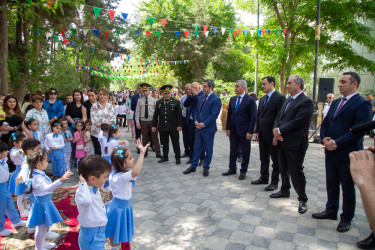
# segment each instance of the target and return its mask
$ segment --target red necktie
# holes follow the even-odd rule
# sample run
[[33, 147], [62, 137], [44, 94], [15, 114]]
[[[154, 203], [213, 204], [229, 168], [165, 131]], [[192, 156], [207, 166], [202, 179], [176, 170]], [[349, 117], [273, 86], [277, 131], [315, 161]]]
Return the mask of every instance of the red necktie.
[[201, 112], [202, 110], [202, 109], [205, 104], [207, 97], [207, 95], [205, 95], [205, 97], [201, 107]]

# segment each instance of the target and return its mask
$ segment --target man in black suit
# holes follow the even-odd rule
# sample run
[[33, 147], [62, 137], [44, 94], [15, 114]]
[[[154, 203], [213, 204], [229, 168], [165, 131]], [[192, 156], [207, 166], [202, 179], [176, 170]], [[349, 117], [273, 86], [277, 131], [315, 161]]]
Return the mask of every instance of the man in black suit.
[[226, 133], [230, 140], [230, 153], [229, 170], [221, 174], [225, 176], [235, 174], [236, 174], [237, 151], [239, 146], [241, 146], [242, 152], [242, 157], [241, 168], [239, 178], [241, 180], [245, 179], [250, 157], [250, 143], [253, 135], [256, 119], [257, 107], [254, 98], [246, 94], [247, 86], [247, 82], [243, 80], [238, 80], [235, 85], [235, 90], [236, 96], [232, 97], [229, 102], [226, 126]]
[[[136, 110], [138, 99], [142, 97], [142, 88], [139, 84], [138, 86], [138, 93], [133, 96], [131, 100], [131, 109], [134, 113], [133, 117], [134, 123], [135, 124], [136, 124], [135, 117]], [[136, 127], [135, 128], [135, 139], [141, 138], [141, 130]], [[137, 151], [138, 153], [140, 152], [138, 151]]]
[[272, 130], [274, 121], [282, 106], [286, 98], [275, 90], [275, 78], [271, 76], [267, 76], [262, 79], [262, 88], [266, 95], [261, 98], [259, 104], [257, 119], [255, 130], [254, 139], [259, 142], [259, 149], [261, 165], [259, 179], [251, 182], [251, 184], [268, 184], [269, 180], [269, 172], [270, 156], [272, 160], [272, 168], [271, 183], [264, 189], [267, 191], [278, 189], [279, 175], [278, 151], [277, 147], [272, 145], [273, 139], [273, 134]]
[[305, 192], [306, 180], [303, 170], [303, 164], [306, 151], [308, 147], [308, 138], [309, 126], [314, 109], [312, 100], [305, 95], [303, 91], [304, 87], [304, 81], [299, 75], [293, 75], [289, 77], [286, 87], [288, 92], [291, 96], [283, 104], [275, 120], [274, 124], [273, 135], [274, 135], [273, 144], [278, 146], [278, 156], [282, 183], [281, 190], [278, 192], [270, 195], [271, 198], [275, 198], [290, 197], [290, 178], [292, 181], [293, 186], [297, 193], [299, 202], [298, 212], [302, 214], [307, 211], [306, 203], [308, 199]]

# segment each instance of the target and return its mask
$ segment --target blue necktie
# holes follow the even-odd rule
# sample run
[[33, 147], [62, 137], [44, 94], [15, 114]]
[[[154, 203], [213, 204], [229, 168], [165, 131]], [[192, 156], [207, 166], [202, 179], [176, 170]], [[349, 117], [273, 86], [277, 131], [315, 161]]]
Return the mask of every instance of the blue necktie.
[[270, 96], [266, 95], [265, 100], [263, 106], [263, 110], [264, 110], [268, 102], [269, 97]]
[[58, 134], [53, 134], [53, 138], [58, 138]]
[[235, 108], [235, 112], [237, 113], [240, 103], [240, 101], [242, 97], [240, 96], [238, 96], [237, 101], [237, 103]]
[[1, 160], [0, 163], [0, 164], [5, 165], [7, 161], [7, 158], [5, 158]]
[[294, 99], [295, 98], [291, 98], [288, 102], [288, 103], [283, 113], [284, 114], [285, 114], [291, 104], [293, 103]]
[[93, 193], [96, 194], [98, 190], [98, 188], [97, 187], [93, 187]]

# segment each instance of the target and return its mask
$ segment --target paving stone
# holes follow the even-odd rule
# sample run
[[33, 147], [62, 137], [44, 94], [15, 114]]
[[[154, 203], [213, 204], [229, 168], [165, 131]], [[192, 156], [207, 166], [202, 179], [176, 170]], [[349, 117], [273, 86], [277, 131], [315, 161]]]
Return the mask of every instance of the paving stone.
[[277, 223], [277, 221], [275, 220], [267, 219], [263, 219], [261, 220], [261, 224], [262, 226], [271, 227], [275, 227]]
[[270, 244], [270, 242], [271, 240], [266, 238], [260, 237], [254, 237], [252, 240], [252, 245], [259, 246], [259, 247], [268, 248]]
[[293, 249], [295, 248], [295, 244], [291, 243], [293, 242], [288, 242], [276, 239], [272, 239], [270, 243], [269, 249], [273, 250], [288, 249]]
[[306, 235], [313, 236], [315, 235], [315, 229], [307, 227], [298, 227], [298, 233]]
[[287, 232], [277, 232], [275, 236], [275, 238], [281, 240], [291, 242], [293, 240], [294, 234]]
[[296, 245], [300, 246], [316, 248], [318, 244], [318, 239], [312, 236], [301, 234], [298, 233], [294, 235], [294, 237], [293, 241]]
[[239, 227], [238, 226], [238, 230], [246, 232], [253, 232], [255, 228], [255, 226], [250, 224], [241, 223]]
[[246, 248], [246, 246], [241, 244], [235, 243], [231, 243], [227, 245], [226, 250], [242, 250]]
[[319, 239], [318, 240], [318, 249], [336, 249], [337, 245], [337, 243], [335, 242]]
[[225, 228], [231, 230], [235, 230], [239, 227], [240, 223], [241, 222], [233, 220], [227, 219], [221, 219], [218, 225], [218, 227]]
[[268, 238], [269, 239], [273, 239], [275, 235], [275, 229], [273, 228], [261, 226], [256, 226], [253, 233], [255, 236]]
[[277, 231], [284, 231], [292, 233], [296, 233], [298, 229], [298, 225], [294, 224], [296, 223], [291, 223], [283, 221], [278, 221], [276, 228]]

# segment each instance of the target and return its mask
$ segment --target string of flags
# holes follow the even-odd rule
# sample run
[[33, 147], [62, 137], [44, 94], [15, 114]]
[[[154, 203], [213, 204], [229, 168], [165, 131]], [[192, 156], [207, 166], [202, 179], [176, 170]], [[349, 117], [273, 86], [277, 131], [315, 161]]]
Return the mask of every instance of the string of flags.
[[134, 74], [139, 72], [139, 74], [151, 73], [156, 74], [163, 74], [168, 73], [168, 71], [158, 70], [150, 70], [152, 69], [147, 70], [141, 69], [143, 70], [135, 70], [135, 66], [132, 70], [126, 66], [127, 67], [126, 70], [124, 65], [123, 67], [125, 68], [117, 67], [118, 66], [112, 67], [114, 66], [108, 67], [101, 67], [81, 66], [76, 66], [76, 69], [91, 70], [99, 71], [105, 74], [111, 72], [115, 73], [130, 74]]
[[163, 77], [171, 75], [172, 74], [151, 74], [135, 75], [129, 76], [111, 75], [107, 74], [96, 71], [92, 71], [89, 73], [93, 76], [97, 76], [109, 79], [122, 80], [138, 80], [147, 78], [151, 78], [161, 76]]

